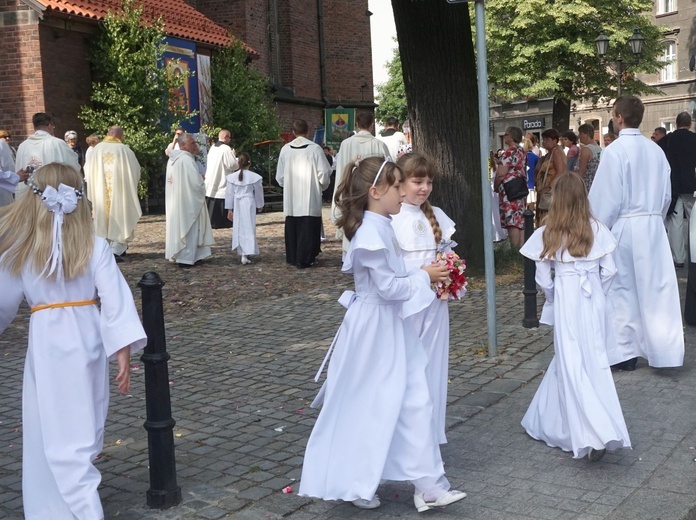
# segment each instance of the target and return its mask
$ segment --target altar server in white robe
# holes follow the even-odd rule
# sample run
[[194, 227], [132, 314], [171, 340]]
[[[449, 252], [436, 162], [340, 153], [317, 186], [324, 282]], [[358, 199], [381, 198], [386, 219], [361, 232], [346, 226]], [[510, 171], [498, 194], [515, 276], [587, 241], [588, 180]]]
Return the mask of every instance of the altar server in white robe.
[[[79, 172], [81, 171], [77, 155], [64, 140], [54, 137], [55, 125], [51, 116], [45, 113], [36, 113], [31, 117], [35, 132], [19, 145], [15, 159], [15, 168], [30, 172], [39, 168], [44, 165], [54, 162], [65, 164]], [[29, 189], [21, 182], [17, 187], [15, 194], [16, 200]]]
[[294, 140], [283, 146], [280, 152], [277, 167], [276, 180], [283, 189], [283, 203], [285, 219], [285, 233], [286, 262], [302, 269], [314, 265], [316, 257], [320, 252], [322, 220], [322, 191], [329, 186], [331, 169], [321, 147], [307, 138], [309, 130], [306, 120], [296, 120], [293, 124]]
[[225, 206], [228, 210], [228, 219], [234, 222], [232, 237], [232, 251], [236, 251], [241, 258], [241, 264], [247, 264], [251, 263], [248, 256], [260, 254], [256, 237], [256, 213], [261, 211], [264, 205], [264, 197], [262, 181], [262, 177], [256, 173], [247, 169], [252, 165], [248, 153], [241, 153], [238, 160], [239, 171], [227, 176], [227, 184], [225, 202]]
[[23, 444], [22, 485], [25, 519], [30, 520], [102, 520], [104, 516], [98, 492], [101, 476], [93, 463], [102, 449], [109, 398], [109, 359], [118, 361], [117, 384], [122, 394], [128, 392], [130, 384], [130, 355], [144, 347], [146, 339], [129, 287], [117, 266], [106, 241], [94, 235], [90, 209], [82, 193], [83, 180], [79, 173], [63, 164], [49, 164], [38, 170], [30, 180], [30, 193], [0, 211], [0, 334], [11, 323], [25, 298], [31, 310], [22, 397]]
[[[332, 199], [331, 221], [335, 224], [340, 215], [336, 210], [335, 196], [342, 180], [346, 166], [351, 162], [357, 158], [378, 157], [385, 158], [390, 156], [389, 148], [384, 142], [375, 137], [372, 133], [374, 126], [374, 116], [372, 112], [359, 112], [356, 117], [356, 124], [358, 131], [352, 136], [344, 140], [341, 144], [336, 159], [334, 193]], [[343, 244], [343, 250], [347, 251], [348, 245], [348, 241], [344, 239]], [[335, 237], [341, 238], [344, 236], [339, 228]]]
[[4, 140], [0, 138], [0, 207], [10, 204], [14, 199], [13, 195], [19, 182], [25, 180], [27, 176], [23, 170], [15, 173], [15, 164], [10, 146]]
[[207, 156], [207, 163], [205, 175], [206, 201], [211, 223], [212, 229], [229, 228], [233, 226], [227, 218], [225, 202], [227, 185], [227, 176], [238, 169], [237, 160], [234, 150], [230, 147], [231, 137], [229, 130], [224, 129], [219, 132], [218, 140], [210, 149]]
[[609, 294], [609, 311], [613, 313], [613, 322], [616, 333], [616, 347], [608, 349], [609, 362], [621, 369], [634, 370], [638, 356], [646, 358], [651, 367], [675, 367], [683, 365], [684, 341], [678, 285], [664, 222], [671, 199], [670, 169], [664, 153], [657, 144], [642, 135], [639, 128], [645, 108], [639, 98], [622, 95], [614, 104], [612, 116], [614, 128], [619, 131], [619, 138], [606, 148], [602, 155], [589, 195], [593, 215], [610, 228], [618, 243], [615, 259], [618, 271]]
[[96, 235], [109, 241], [113, 254], [120, 258], [126, 252], [128, 245], [134, 238], [134, 230], [142, 214], [138, 193], [138, 186], [141, 175], [141, 168], [133, 151], [123, 143], [124, 133], [120, 126], [113, 126], [108, 129], [105, 139], [94, 147], [85, 168], [88, 198], [92, 204], [93, 215]]
[[[434, 166], [423, 156], [412, 152], [402, 156], [398, 162], [405, 175], [403, 186], [406, 194], [399, 213], [392, 216], [392, 226], [402, 251], [407, 270], [416, 269], [436, 261], [438, 253], [449, 253], [457, 244], [450, 240], [455, 231], [455, 224], [440, 208], [431, 206], [428, 200], [433, 188]], [[447, 443], [445, 432], [448, 377], [450, 331], [448, 301], [436, 298], [427, 308], [409, 318], [419, 335], [428, 357], [426, 372], [434, 410], [433, 417], [439, 444]]]
[[[377, 158], [367, 158], [348, 170], [339, 206], [343, 215], [339, 221], [351, 242], [343, 266], [343, 272], [354, 274], [355, 292], [347, 291], [338, 301], [348, 309], [326, 357], [330, 361], [326, 381], [312, 406], [324, 403], [308, 442], [303, 465], [299, 494], [329, 500], [351, 501], [357, 508], [372, 509], [382, 505], [376, 491], [382, 479], [412, 482], [415, 486], [414, 504], [419, 512], [453, 503], [466, 497], [466, 493], [451, 490], [446, 478], [432, 418], [432, 406], [425, 371], [427, 357], [417, 334], [404, 319], [426, 308], [435, 298], [429, 282], [444, 280], [449, 276], [445, 267], [433, 264], [407, 273], [399, 246], [390, 223], [390, 214], [398, 213], [404, 194], [400, 184], [401, 171], [394, 163]], [[323, 370], [326, 358], [317, 377]]]
[[170, 150], [166, 173], [165, 197], [166, 211], [166, 245], [165, 258], [185, 267], [190, 266], [203, 259], [211, 256], [211, 247], [215, 243], [205, 201], [205, 184], [198, 171], [195, 159], [199, 147], [191, 134], [182, 134], [179, 138], [179, 150]]
[[572, 453], [574, 458], [588, 457], [590, 461], [598, 461], [607, 451], [631, 447], [630, 441], [607, 356], [607, 347], [614, 345], [613, 329], [606, 312], [606, 296], [616, 271], [613, 254], [617, 244], [609, 229], [591, 216], [584, 181], [574, 173], [570, 172], [559, 177], [553, 187], [553, 198], [545, 225], [538, 229], [523, 246], [520, 253], [536, 262], [536, 279], [546, 298], [540, 322], [554, 327], [554, 356], [521, 424], [531, 437]]

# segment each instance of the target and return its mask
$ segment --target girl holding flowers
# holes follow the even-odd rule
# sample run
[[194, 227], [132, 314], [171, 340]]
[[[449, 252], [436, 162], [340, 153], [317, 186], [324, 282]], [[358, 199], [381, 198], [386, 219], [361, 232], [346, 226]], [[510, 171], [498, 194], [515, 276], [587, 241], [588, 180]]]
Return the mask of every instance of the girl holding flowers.
[[612, 254], [616, 247], [613, 235], [602, 223], [592, 217], [583, 180], [576, 173], [568, 173], [559, 177], [553, 185], [553, 196], [545, 225], [536, 230], [519, 252], [536, 262], [536, 281], [542, 289], [546, 299], [540, 322], [554, 327], [554, 343], [555, 355], [521, 423], [531, 437], [572, 453], [574, 458], [588, 457], [590, 461], [598, 461], [607, 451], [631, 447], [630, 441], [606, 353], [607, 343], [614, 342], [612, 325], [606, 314], [606, 294], [616, 272]]
[[94, 234], [91, 212], [83, 193], [82, 176], [66, 165], [51, 163], [37, 170], [29, 180], [30, 188], [14, 203], [0, 210], [0, 333], [12, 322], [24, 298], [31, 308], [22, 401], [23, 437], [22, 487], [25, 519], [30, 520], [102, 520], [104, 516], [97, 489], [102, 477], [93, 462], [101, 451], [109, 399], [108, 360], [114, 357], [118, 363], [116, 381], [122, 394], [128, 392], [130, 385], [130, 354], [144, 347], [146, 339], [129, 287], [117, 266], [108, 243]]
[[375, 493], [381, 480], [411, 481], [415, 486], [414, 502], [419, 512], [462, 500], [467, 494], [449, 489], [432, 420], [432, 407], [425, 372], [427, 358], [417, 335], [404, 319], [426, 308], [435, 299], [429, 283], [446, 280], [447, 269], [435, 263], [407, 273], [402, 253], [391, 226], [390, 215], [398, 213], [404, 195], [401, 169], [389, 159], [373, 157], [350, 163], [346, 169], [336, 195], [336, 202], [342, 213], [337, 224], [351, 241], [343, 265], [343, 272], [354, 274], [355, 292], [347, 291], [339, 300], [348, 310], [317, 376], [321, 374], [327, 358], [331, 357], [326, 380], [312, 406], [323, 405], [307, 445], [302, 472], [299, 494], [329, 500], [351, 501], [357, 507], [367, 509], [379, 507], [380, 501]]
[[[431, 206], [428, 200], [433, 188], [434, 167], [422, 154], [410, 153], [402, 156], [397, 163], [405, 173], [405, 179], [403, 185], [405, 196], [400, 212], [392, 216], [392, 226], [402, 251], [406, 268], [411, 269], [429, 265], [451, 252], [455, 243], [450, 240], [455, 231], [455, 223], [439, 208]], [[446, 443], [445, 429], [449, 352], [449, 326], [448, 295], [443, 293], [444, 299], [438, 297], [426, 308], [409, 318], [424, 346], [428, 359], [426, 373], [434, 409], [433, 417], [439, 444]]]

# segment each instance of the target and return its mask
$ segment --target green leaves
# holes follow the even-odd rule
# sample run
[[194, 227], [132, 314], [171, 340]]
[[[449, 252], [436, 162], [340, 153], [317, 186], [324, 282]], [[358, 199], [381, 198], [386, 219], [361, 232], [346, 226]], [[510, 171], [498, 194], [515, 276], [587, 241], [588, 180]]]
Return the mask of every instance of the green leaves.
[[268, 149], [258, 150], [253, 144], [261, 141], [278, 139], [280, 128], [274, 108], [268, 80], [248, 64], [249, 56], [241, 42], [235, 41], [232, 45], [214, 52], [211, 61], [211, 81], [213, 126], [228, 129], [232, 135], [232, 143], [237, 152], [247, 152], [251, 155], [257, 171], [268, 164]]
[[382, 84], [376, 86], [377, 93], [376, 100], [379, 105], [375, 111], [375, 119], [383, 124], [388, 116], [396, 116], [401, 123], [408, 118], [408, 113], [406, 96], [402, 71], [402, 65], [398, 48], [394, 50], [392, 58], [387, 64], [389, 78], [386, 83]]
[[169, 131], [190, 115], [177, 108], [174, 114], [170, 112], [170, 93], [182, 85], [188, 77], [169, 75], [164, 67], [157, 66], [163, 61], [165, 34], [162, 19], [145, 23], [142, 17], [142, 6], [135, 0], [124, 0], [122, 11], [108, 13], [101, 25], [99, 33], [93, 42], [91, 58], [94, 80], [92, 87], [91, 106], [82, 106], [79, 116], [88, 131], [104, 135], [110, 125], [118, 125], [124, 128], [125, 141], [135, 153], [142, 167], [141, 182], [141, 196], [146, 196], [148, 175], [159, 173], [163, 169], [164, 159], [163, 152], [170, 140]]

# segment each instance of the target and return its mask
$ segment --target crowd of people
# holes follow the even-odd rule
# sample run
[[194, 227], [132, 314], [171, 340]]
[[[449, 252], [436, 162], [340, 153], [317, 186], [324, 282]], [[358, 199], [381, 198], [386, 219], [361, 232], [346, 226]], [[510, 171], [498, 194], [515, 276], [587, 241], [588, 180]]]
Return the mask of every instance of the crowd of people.
[[[507, 129], [492, 181], [500, 199], [500, 215], [514, 247], [537, 264], [536, 279], [546, 298], [540, 322], [553, 326], [555, 355], [521, 423], [532, 438], [595, 462], [607, 452], [632, 446], [610, 369], [634, 371], [640, 356], [652, 367], [677, 367], [683, 364], [684, 342], [675, 266], [682, 251], [668, 237], [665, 222], [683, 237], [684, 216], [690, 216], [694, 200], [694, 150], [690, 116], [679, 114], [677, 131], [652, 141], [640, 134], [643, 105], [638, 97], [618, 97], [611, 112], [617, 136], [603, 151], [594, 141], [594, 127], [582, 124], [577, 135], [544, 130], [540, 144], [513, 125]], [[467, 493], [449, 488], [440, 447], [445, 442], [450, 326], [447, 299], [437, 298], [431, 284], [445, 282], [451, 273], [438, 259], [454, 250], [455, 222], [429, 201], [437, 169], [426, 156], [410, 151], [396, 120], [381, 138], [375, 138], [373, 113], [359, 112], [356, 131], [338, 149], [331, 215], [343, 240], [343, 272], [354, 275], [355, 288], [338, 299], [347, 311], [315, 379], [327, 375], [312, 405], [322, 407], [306, 448], [299, 494], [328, 500], [341, 499], [365, 510], [381, 506], [377, 491], [382, 480], [408, 481], [414, 485], [414, 506], [421, 512], [465, 499]], [[103, 141], [94, 140], [81, 164], [72, 132], [58, 140], [49, 114], [34, 115], [35, 132], [14, 153], [0, 138], [0, 192], [17, 194], [0, 208], [0, 331], [9, 325], [25, 297], [32, 311], [23, 395], [24, 433], [23, 490], [26, 518], [103, 518], [97, 487], [101, 477], [92, 463], [101, 449], [108, 400], [107, 359], [117, 359], [119, 391], [129, 390], [128, 357], [146, 342], [128, 286], [116, 265], [125, 256], [141, 213], [138, 198], [140, 167], [119, 126], [110, 126]], [[246, 265], [259, 253], [254, 220], [264, 204], [262, 178], [252, 170], [249, 155], [232, 149], [230, 132], [223, 129], [210, 149], [203, 175], [198, 163], [199, 145], [194, 136], [179, 128], [166, 152], [166, 259], [189, 268], [211, 255], [212, 229], [232, 226], [232, 248]], [[275, 179], [282, 188], [286, 263], [301, 270], [314, 266], [322, 245], [322, 194], [329, 189], [333, 169], [325, 149], [309, 139], [307, 121], [295, 120], [292, 139], [280, 151]], [[537, 230], [525, 244], [522, 214], [529, 203], [535, 205]], [[70, 401], [70, 414], [59, 404]]]

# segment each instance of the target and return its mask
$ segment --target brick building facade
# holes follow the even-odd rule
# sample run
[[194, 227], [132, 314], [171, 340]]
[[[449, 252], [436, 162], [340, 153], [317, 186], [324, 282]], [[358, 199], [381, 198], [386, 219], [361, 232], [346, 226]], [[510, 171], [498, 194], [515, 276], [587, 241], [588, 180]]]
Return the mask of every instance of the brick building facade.
[[[167, 34], [196, 43], [199, 53], [208, 55], [229, 40], [228, 31], [254, 49], [252, 65], [269, 77], [274, 90], [277, 111], [284, 131], [288, 131], [295, 118], [306, 118], [312, 129], [323, 124], [324, 107], [373, 108], [370, 26], [366, 0], [351, 1], [331, 0], [144, 0], [145, 16], [163, 15]], [[118, 8], [121, 0], [0, 0], [0, 39], [3, 51], [0, 55], [0, 127], [12, 132], [14, 147], [32, 132], [31, 117], [33, 113], [45, 111], [53, 114], [57, 123], [56, 136], [62, 136], [67, 129], [77, 130], [82, 142], [85, 128], [76, 116], [81, 106], [89, 103], [92, 81], [88, 56], [90, 40], [107, 11]]]

